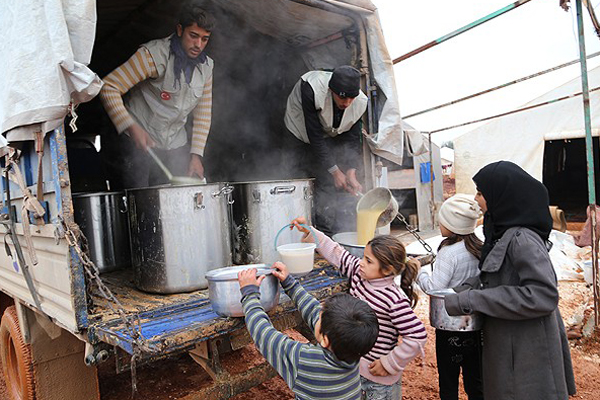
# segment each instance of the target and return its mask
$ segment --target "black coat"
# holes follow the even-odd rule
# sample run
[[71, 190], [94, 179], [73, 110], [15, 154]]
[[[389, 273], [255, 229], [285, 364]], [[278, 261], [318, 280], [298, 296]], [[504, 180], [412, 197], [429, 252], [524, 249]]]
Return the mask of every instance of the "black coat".
[[569, 347], [563, 322], [559, 312], [557, 280], [546, 246], [538, 234], [526, 228], [515, 227], [507, 230], [493, 247], [483, 263], [478, 282], [471, 282], [472, 287], [445, 298], [446, 309], [450, 315], [459, 315], [477, 312], [484, 314], [483, 339], [483, 374], [484, 396], [486, 400], [564, 400], [576, 392]]

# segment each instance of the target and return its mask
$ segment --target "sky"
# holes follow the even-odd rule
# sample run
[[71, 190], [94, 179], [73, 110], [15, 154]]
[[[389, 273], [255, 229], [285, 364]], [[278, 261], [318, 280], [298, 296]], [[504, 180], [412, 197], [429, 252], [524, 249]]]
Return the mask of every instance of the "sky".
[[[559, 0], [532, 0], [517, 8], [462, 34], [401, 62], [394, 66], [401, 115], [406, 115], [515, 80], [579, 58], [575, 0], [571, 0], [571, 9], [566, 13], [559, 5]], [[510, 4], [512, 0], [462, 0], [458, 1], [440, 0], [372, 0], [378, 9], [388, 50], [392, 60]], [[580, 76], [580, 68], [578, 64], [451, 106], [405, 120], [418, 130], [427, 131], [443, 128], [513, 110], [560, 85]], [[587, 11], [584, 6], [584, 20], [587, 55], [600, 50], [600, 40], [594, 31]], [[434, 134], [432, 139], [439, 144], [478, 127], [481, 123]], [[588, 61], [588, 70], [600, 65], [600, 55]], [[599, 18], [598, 0], [591, 0]]]

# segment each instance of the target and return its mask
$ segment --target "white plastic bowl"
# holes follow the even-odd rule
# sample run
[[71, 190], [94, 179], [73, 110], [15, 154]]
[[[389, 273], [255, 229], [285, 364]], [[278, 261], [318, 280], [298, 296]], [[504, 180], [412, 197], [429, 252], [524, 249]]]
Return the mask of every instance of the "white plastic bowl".
[[281, 261], [287, 266], [290, 273], [294, 275], [303, 275], [308, 273], [313, 269], [314, 261], [314, 251], [317, 246], [313, 243], [294, 243], [277, 246], [277, 249], [281, 257]]

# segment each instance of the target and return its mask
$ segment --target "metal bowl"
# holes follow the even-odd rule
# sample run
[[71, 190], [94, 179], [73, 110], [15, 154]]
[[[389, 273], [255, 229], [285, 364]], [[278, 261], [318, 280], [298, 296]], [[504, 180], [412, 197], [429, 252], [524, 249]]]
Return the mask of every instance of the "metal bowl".
[[365, 245], [361, 245], [357, 244], [357, 232], [343, 232], [333, 235], [332, 238], [333, 240], [341, 245], [351, 254], [359, 258], [363, 258], [364, 251]]
[[265, 264], [248, 264], [250, 265], [234, 266], [221, 268], [209, 271], [205, 276], [208, 282], [209, 296], [214, 311], [221, 316], [230, 317], [244, 317], [241, 301], [241, 293], [237, 275], [241, 271], [251, 268], [257, 268], [257, 276], [266, 275], [260, 286], [260, 301], [265, 311], [269, 311], [279, 303], [280, 287], [278, 279], [272, 274], [272, 270]]
[[480, 313], [475, 313], [467, 315], [455, 316], [450, 316], [447, 312], [445, 306], [445, 296], [451, 294], [455, 294], [454, 289], [440, 289], [427, 292], [430, 297], [430, 323], [433, 328], [450, 331], [472, 331], [481, 330], [483, 323], [483, 317]]

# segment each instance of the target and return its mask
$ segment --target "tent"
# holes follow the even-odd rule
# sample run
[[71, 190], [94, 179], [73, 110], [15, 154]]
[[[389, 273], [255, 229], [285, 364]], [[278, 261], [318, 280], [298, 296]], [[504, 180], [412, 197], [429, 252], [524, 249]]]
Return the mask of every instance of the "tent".
[[[582, 96], [574, 96], [564, 100], [555, 102], [535, 108], [498, 118], [459, 137], [454, 140], [455, 157], [456, 191], [464, 193], [475, 193], [475, 188], [472, 177], [480, 168], [492, 162], [503, 160], [508, 160], [516, 163], [537, 179], [544, 182], [548, 187], [549, 183], [544, 178], [544, 167], [545, 153], [548, 149], [550, 141], [566, 141], [585, 138], [584, 116]], [[600, 88], [600, 66], [588, 72], [589, 83], [592, 135], [597, 139], [600, 129], [600, 90], [595, 90]], [[581, 92], [581, 79], [578, 77], [531, 101], [524, 106], [530, 106], [573, 95]], [[585, 164], [585, 156], [581, 161]], [[585, 179], [585, 170], [582, 174]]]

